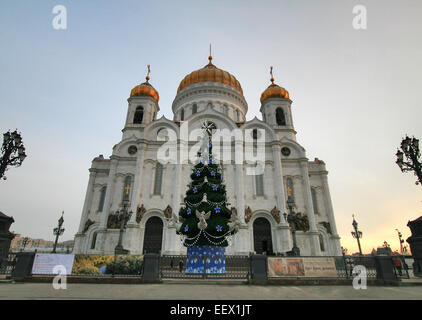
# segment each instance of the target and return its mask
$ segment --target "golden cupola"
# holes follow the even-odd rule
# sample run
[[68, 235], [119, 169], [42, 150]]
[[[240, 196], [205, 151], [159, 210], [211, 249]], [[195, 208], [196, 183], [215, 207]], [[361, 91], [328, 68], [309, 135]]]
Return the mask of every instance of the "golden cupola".
[[230, 86], [236, 89], [239, 93], [243, 95], [243, 91], [239, 82], [233, 75], [228, 72], [218, 68], [212, 63], [212, 58], [211, 54], [208, 59], [209, 59], [209, 63], [201, 69], [192, 72], [183, 78], [177, 90], [177, 93], [183, 89], [193, 84], [201, 82], [217, 82], [225, 84]]
[[260, 99], [261, 103], [265, 100], [269, 98], [275, 98], [290, 99], [288, 91], [284, 88], [274, 83], [274, 79], [272, 71], [273, 67], [271, 66], [270, 72], [271, 76], [271, 80], [272, 84], [261, 94], [261, 98]]
[[146, 78], [146, 82], [140, 84], [135, 87], [131, 90], [130, 97], [136, 97], [141, 96], [152, 97], [158, 103], [159, 99], [159, 95], [158, 92], [149, 82], [150, 76], [149, 78], [150, 70], [150, 65], [148, 65], [148, 72]]

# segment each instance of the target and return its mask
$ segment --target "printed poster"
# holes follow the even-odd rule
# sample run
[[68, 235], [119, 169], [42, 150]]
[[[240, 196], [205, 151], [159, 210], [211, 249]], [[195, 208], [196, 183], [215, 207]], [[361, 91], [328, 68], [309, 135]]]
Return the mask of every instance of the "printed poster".
[[[72, 270], [74, 259], [74, 254], [36, 254], [35, 257], [32, 270], [32, 274], [42, 274], [46, 275], [59, 274], [63, 274], [70, 275]], [[54, 268], [60, 265], [65, 268], [65, 273], [62, 267], [54, 272]]]
[[332, 277], [338, 277], [337, 271], [334, 258], [330, 257], [317, 257], [313, 258], [309, 257], [299, 258], [301, 257], [293, 258], [282, 258], [268, 257], [268, 276], [276, 278], [279, 277], [319, 277], [323, 278]]

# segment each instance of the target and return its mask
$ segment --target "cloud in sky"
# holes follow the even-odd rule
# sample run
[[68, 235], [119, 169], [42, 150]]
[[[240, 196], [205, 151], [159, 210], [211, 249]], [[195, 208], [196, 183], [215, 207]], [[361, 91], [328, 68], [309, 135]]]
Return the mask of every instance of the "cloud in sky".
[[365, 252], [380, 245], [385, 239], [396, 249], [398, 244], [395, 228], [399, 228], [406, 237], [410, 235], [405, 223], [420, 216], [420, 186], [414, 186], [415, 176], [402, 174], [394, 162], [394, 155], [401, 139], [407, 133], [421, 138], [419, 96], [422, 45], [421, 41], [422, 25], [419, 15], [422, 4], [415, 1], [359, 1], [368, 8], [368, 29], [357, 31], [352, 28], [354, 1], [267, 1], [263, 2], [251, 1], [161, 1], [157, 3], [125, 0], [117, 2], [89, 1], [60, 1], [67, 9], [68, 30], [58, 31], [52, 28], [54, 0], [34, 3], [10, 1], [0, 3], [0, 90], [0, 130], [19, 128], [29, 155], [22, 167], [8, 171], [8, 181], [0, 183], [0, 211], [15, 217], [14, 231], [25, 235], [50, 239], [61, 212], [65, 211], [65, 239], [71, 239], [77, 231], [86, 189], [90, 161], [99, 154], [110, 155], [114, 144], [120, 140], [130, 90], [144, 80], [147, 64], [151, 64], [151, 82], [160, 94], [160, 115], [172, 119], [171, 105], [179, 83], [185, 75], [207, 64], [209, 42], [213, 47], [214, 64], [235, 75], [242, 85], [249, 108], [247, 120], [259, 115], [259, 96], [269, 84], [269, 66], [273, 65], [276, 82], [290, 92], [293, 102], [292, 112], [299, 143], [305, 147], [309, 158], [317, 157], [326, 161], [337, 224], [343, 244], [351, 249], [356, 245], [350, 234], [352, 213], [356, 214], [364, 235], [362, 242]]

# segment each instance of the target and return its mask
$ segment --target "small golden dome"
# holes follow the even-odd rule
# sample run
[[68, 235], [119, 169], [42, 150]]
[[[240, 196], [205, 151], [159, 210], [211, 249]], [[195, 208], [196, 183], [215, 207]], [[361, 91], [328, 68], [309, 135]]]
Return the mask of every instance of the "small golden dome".
[[218, 82], [226, 84], [231, 86], [239, 91], [243, 96], [243, 91], [239, 82], [235, 77], [228, 72], [218, 68], [212, 64], [212, 57], [210, 54], [209, 58], [209, 63], [201, 69], [194, 71], [188, 75], [181, 81], [179, 86], [177, 90], [177, 93], [184, 88], [192, 84], [202, 82]]
[[137, 96], [147, 96], [151, 97], [157, 101], [158, 103], [159, 99], [159, 95], [157, 90], [148, 82], [150, 78], [149, 76], [150, 72], [150, 65], [148, 65], [148, 72], [146, 78], [146, 82], [140, 84], [135, 87], [131, 90], [130, 97]]
[[271, 67], [270, 71], [272, 84], [263, 92], [260, 99], [261, 103], [265, 100], [269, 98], [277, 98], [290, 99], [289, 94], [287, 90], [274, 83], [274, 80], [272, 72], [273, 67]]

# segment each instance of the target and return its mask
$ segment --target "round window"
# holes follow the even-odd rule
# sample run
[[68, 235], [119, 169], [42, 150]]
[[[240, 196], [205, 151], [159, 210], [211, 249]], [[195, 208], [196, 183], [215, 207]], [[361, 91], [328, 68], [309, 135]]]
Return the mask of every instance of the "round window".
[[134, 145], [133, 145], [128, 148], [128, 152], [130, 155], [134, 155], [137, 151], [137, 147]]
[[282, 155], [285, 156], [289, 156], [291, 154], [291, 150], [289, 148], [285, 147], [284, 146], [281, 150]]

